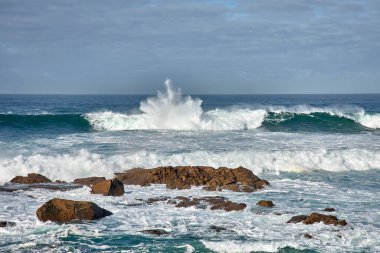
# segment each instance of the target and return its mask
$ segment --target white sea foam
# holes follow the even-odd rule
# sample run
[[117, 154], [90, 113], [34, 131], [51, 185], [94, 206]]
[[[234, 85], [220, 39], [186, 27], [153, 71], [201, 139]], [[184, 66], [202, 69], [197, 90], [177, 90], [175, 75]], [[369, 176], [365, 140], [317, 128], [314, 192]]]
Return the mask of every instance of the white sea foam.
[[282, 171], [291, 172], [302, 172], [314, 170], [322, 170], [340, 172], [340, 171], [380, 169], [380, 150], [374, 150], [356, 149], [338, 150], [314, 149], [316, 150], [280, 151], [240, 151], [220, 152], [196, 151], [187, 153], [165, 154], [143, 151], [122, 155], [104, 156], [97, 154], [93, 154], [85, 150], [80, 150], [76, 155], [38, 155], [24, 156], [20, 155], [12, 159], [6, 158], [0, 161], [0, 182], [6, 182], [15, 176], [20, 175], [25, 175], [32, 172], [40, 173], [54, 180], [58, 179], [62, 180], [71, 181], [76, 178], [96, 175], [101, 176], [112, 177], [114, 172], [118, 172], [135, 167], [150, 167], [171, 165], [175, 166], [180, 165], [208, 165], [216, 167], [223, 166], [234, 167], [243, 166], [249, 168], [255, 173], [272, 173], [276, 174]]
[[289, 246], [289, 247], [298, 248], [298, 244], [291, 242], [273, 242], [275, 241], [269, 242], [262, 241], [256, 242], [251, 242], [231, 241], [229, 240], [220, 242], [222, 241], [215, 242], [202, 240], [201, 242], [205, 245], [205, 247], [213, 251], [225, 253], [246, 253], [259, 251], [260, 252], [276, 252], [280, 249]]
[[157, 97], [151, 97], [140, 103], [140, 113], [134, 114], [128, 114], [109, 111], [87, 113], [83, 116], [92, 125], [95, 130], [146, 130], [157, 129], [180, 130], [237, 130], [254, 129], [260, 127], [267, 116], [268, 112], [281, 113], [309, 114], [319, 112], [346, 118], [351, 119], [369, 128], [380, 128], [380, 114], [366, 114], [363, 108], [356, 106], [348, 105], [317, 107], [308, 105], [282, 106], [264, 106], [244, 108], [234, 108], [224, 109], [218, 108], [204, 112], [202, 108], [202, 100], [188, 96], [182, 96], [180, 90], [174, 90], [171, 86], [170, 80], [165, 80], [166, 92], [158, 92]]

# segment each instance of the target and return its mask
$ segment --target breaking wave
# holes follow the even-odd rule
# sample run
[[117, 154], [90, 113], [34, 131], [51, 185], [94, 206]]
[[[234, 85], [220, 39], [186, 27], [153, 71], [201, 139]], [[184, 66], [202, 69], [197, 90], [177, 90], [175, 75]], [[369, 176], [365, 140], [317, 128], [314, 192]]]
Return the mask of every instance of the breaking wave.
[[282, 171], [299, 173], [317, 170], [336, 172], [351, 171], [363, 171], [373, 169], [380, 169], [380, 150], [355, 149], [337, 150], [318, 149], [312, 150], [294, 150], [262, 151], [258, 150], [246, 151], [213, 152], [207, 151], [196, 151], [185, 153], [170, 154], [142, 151], [121, 155], [106, 156], [90, 152], [85, 149], [80, 150], [74, 154], [52, 155], [43, 155], [39, 154], [28, 156], [19, 155], [13, 158], [3, 158], [0, 162], [0, 182], [7, 182], [12, 178], [18, 175], [25, 175], [32, 172], [42, 174], [54, 180], [58, 179], [60, 180], [71, 181], [76, 178], [92, 176], [96, 175], [111, 178], [114, 172], [119, 172], [136, 167], [151, 168], [151, 167], [173, 165], [171, 166], [184, 165], [207, 165], [215, 167], [225, 166], [233, 168], [243, 166], [250, 169], [256, 174], [268, 173], [273, 174], [277, 174]]

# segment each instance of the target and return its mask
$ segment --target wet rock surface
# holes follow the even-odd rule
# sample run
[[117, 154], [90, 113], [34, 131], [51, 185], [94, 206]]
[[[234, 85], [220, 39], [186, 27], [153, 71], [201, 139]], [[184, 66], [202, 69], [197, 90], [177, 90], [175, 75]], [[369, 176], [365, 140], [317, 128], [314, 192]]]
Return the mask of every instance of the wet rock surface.
[[28, 184], [45, 183], [51, 183], [52, 181], [46, 177], [40, 174], [34, 173], [30, 173], [25, 177], [21, 176], [17, 176], [13, 178], [10, 182], [13, 183], [24, 184]]
[[337, 211], [333, 208], [329, 207], [326, 208], [322, 211], [328, 212], [332, 212]]
[[82, 185], [91, 186], [99, 182], [104, 181], [107, 179], [104, 177], [96, 177], [96, 176], [94, 177], [78, 178], [73, 181], [73, 183]]
[[142, 233], [151, 235], [160, 236], [167, 234], [169, 234], [168, 232], [162, 229], [151, 229], [147, 230], [143, 230], [141, 231]]
[[133, 169], [120, 173], [115, 173], [116, 177], [125, 184], [130, 185], [148, 186], [152, 184], [165, 184], [168, 189], [188, 189], [192, 186], [204, 186], [205, 190], [213, 191], [222, 190], [224, 189], [239, 192], [252, 192], [262, 188], [269, 184], [269, 182], [260, 178], [253, 174], [251, 170], [241, 167], [234, 169], [223, 167], [216, 169], [212, 167], [202, 166], [179, 166], [175, 167], [169, 166], [164, 167], [159, 167], [151, 169], [143, 169], [139, 168]]
[[111, 212], [100, 207], [96, 204], [92, 202], [86, 201], [78, 201], [63, 199], [53, 198], [55, 199], [50, 200], [37, 209], [36, 214], [39, 220], [44, 221], [42, 222], [51, 221], [58, 222], [62, 223], [74, 220], [93, 220], [108, 216], [112, 214]]
[[7, 221], [0, 221], [0, 227], [12, 227], [16, 225], [16, 223], [15, 222]]
[[116, 179], [108, 180], [104, 180], [96, 183], [91, 187], [92, 189], [91, 193], [96, 194], [101, 194], [105, 196], [122, 196], [124, 193], [124, 185], [122, 182], [115, 178]]
[[263, 207], [273, 207], [274, 205], [272, 201], [268, 200], [261, 200], [255, 204]]
[[287, 223], [295, 223], [302, 222], [307, 225], [322, 222], [327, 225], [339, 225], [343, 226], [347, 225], [347, 223], [344, 219], [342, 220], [337, 219], [337, 217], [332, 215], [326, 215], [317, 213], [313, 213], [308, 216], [304, 215], [293, 216]]
[[77, 189], [82, 187], [82, 186], [74, 184], [66, 183], [60, 183], [53, 182], [49, 183], [42, 183], [24, 184], [12, 183], [8, 183], [2, 186], [0, 186], [0, 192], [13, 192], [21, 190], [22, 190], [45, 189], [55, 191], [67, 191]]

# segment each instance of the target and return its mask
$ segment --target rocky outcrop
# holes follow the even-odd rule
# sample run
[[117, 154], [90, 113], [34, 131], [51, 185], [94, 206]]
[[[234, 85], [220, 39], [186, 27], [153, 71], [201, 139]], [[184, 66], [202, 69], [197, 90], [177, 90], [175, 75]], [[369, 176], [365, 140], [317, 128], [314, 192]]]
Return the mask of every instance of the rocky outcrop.
[[175, 198], [180, 202], [174, 202], [176, 208], [188, 207], [205, 208], [206, 206], [210, 206], [210, 210], [223, 210], [228, 212], [231, 211], [238, 211], [243, 210], [248, 206], [244, 203], [237, 203], [230, 201], [223, 197], [218, 196], [214, 196], [198, 198], [192, 198], [192, 199], [185, 197], [180, 196]]
[[79, 178], [74, 180], [73, 183], [82, 185], [91, 186], [99, 182], [104, 181], [107, 179], [104, 177], [88, 177], [86, 178]]
[[166, 187], [170, 189], [188, 189], [192, 186], [204, 186], [204, 189], [211, 191], [222, 190], [224, 189], [239, 192], [252, 192], [262, 188], [269, 184], [269, 182], [260, 178], [253, 174], [251, 170], [241, 167], [234, 169], [223, 167], [216, 169], [212, 167], [200, 166], [178, 166], [176, 167], [169, 166], [165, 167], [159, 167], [151, 169], [132, 169], [122, 173], [115, 173], [116, 177], [125, 184], [130, 185], [134, 185], [147, 186], [151, 184], [166, 184]]
[[143, 233], [157, 236], [161, 236], [167, 234], [168, 234], [168, 232], [162, 229], [148, 229], [150, 230], [146, 230], [140, 231]]
[[44, 176], [40, 174], [34, 173], [30, 173], [25, 177], [21, 176], [17, 176], [13, 178], [10, 182], [12, 183], [25, 184], [46, 183], [51, 183], [52, 181]]
[[330, 215], [326, 215], [317, 213], [313, 213], [308, 216], [302, 215], [294, 216], [286, 223], [297, 223], [302, 221], [303, 223], [308, 225], [311, 224], [322, 222], [327, 225], [339, 225], [343, 226], [347, 225], [347, 223], [344, 219], [342, 220], [338, 220], [336, 216]]
[[101, 182], [96, 183], [91, 187], [92, 189], [91, 193], [96, 194], [102, 194], [105, 196], [122, 196], [124, 193], [124, 187], [123, 183], [116, 178], [115, 179], [109, 180], [99, 181]]
[[5, 221], [0, 221], [0, 227], [12, 227], [16, 225], [16, 223], [15, 222]]
[[111, 212], [99, 207], [99, 206], [92, 202], [84, 201], [78, 201], [63, 199], [53, 198], [55, 199], [50, 200], [43, 205], [37, 209], [36, 214], [39, 220], [44, 222], [48, 221], [61, 222], [61, 223], [70, 221], [75, 220], [93, 220], [108, 216], [112, 214]]
[[272, 201], [268, 200], [261, 200], [255, 204], [263, 207], [273, 207], [274, 205]]

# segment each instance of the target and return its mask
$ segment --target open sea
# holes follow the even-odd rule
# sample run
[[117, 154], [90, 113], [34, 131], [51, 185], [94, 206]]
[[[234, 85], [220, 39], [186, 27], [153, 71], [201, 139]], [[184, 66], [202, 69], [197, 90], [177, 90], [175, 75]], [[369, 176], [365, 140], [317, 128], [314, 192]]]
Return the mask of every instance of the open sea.
[[[53, 180], [64, 180], [70, 182], [79, 177], [98, 176], [113, 177], [113, 173], [137, 167], [150, 168], [163, 165], [200, 165], [236, 167], [241, 166], [248, 168], [272, 184], [263, 190], [251, 193], [225, 191], [209, 192], [197, 187], [187, 190], [167, 190], [163, 184], [146, 187], [125, 186], [125, 195], [118, 197], [91, 195], [88, 186], [65, 192], [40, 189], [0, 192], [0, 220], [16, 221], [16, 227], [0, 228], [0, 252], [380, 252], [380, 94], [354, 95], [200, 95], [184, 96], [167, 82], [167, 88], [156, 95], [0, 95], [0, 185], [10, 181], [13, 177], [33, 172], [42, 174]], [[39, 222], [34, 212], [40, 206], [53, 197], [92, 201], [115, 214], [96, 221], [61, 224]], [[152, 205], [138, 205], [136, 198], [179, 196], [227, 196], [231, 201], [247, 203], [248, 207], [240, 212], [212, 211], [208, 209], [176, 208], [163, 202]], [[285, 223], [294, 215], [320, 212], [327, 207], [333, 207], [337, 210], [332, 214], [348, 222], [348, 226], [340, 227], [319, 224], [308, 225]], [[169, 234], [159, 237], [142, 234], [141, 229], [165, 229]], [[261, 199], [271, 199], [276, 205], [271, 209], [261, 209], [254, 204]], [[211, 224], [228, 229], [217, 233], [210, 229]], [[312, 234], [312, 239], [304, 238], [305, 233]]]

